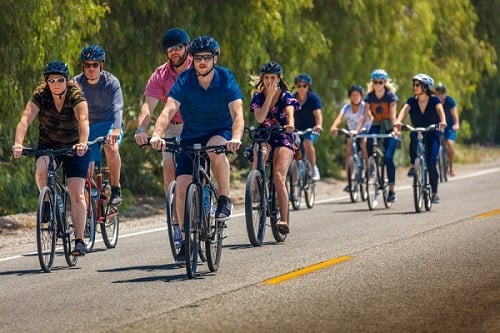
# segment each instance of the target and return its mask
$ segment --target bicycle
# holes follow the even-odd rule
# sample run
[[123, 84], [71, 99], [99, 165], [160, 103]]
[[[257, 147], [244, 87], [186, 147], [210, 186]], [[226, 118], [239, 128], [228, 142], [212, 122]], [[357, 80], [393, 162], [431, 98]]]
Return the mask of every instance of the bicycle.
[[440, 135], [440, 145], [438, 157], [438, 167], [440, 182], [447, 182], [448, 180], [448, 175], [450, 164], [447, 147], [445, 140], [444, 135]]
[[[117, 206], [109, 205], [109, 201], [111, 192], [110, 180], [110, 172], [109, 167], [104, 167], [101, 162], [96, 161], [93, 174], [89, 172], [85, 182], [85, 189], [84, 194], [87, 205], [87, 216], [84, 234], [88, 252], [92, 251], [95, 244], [97, 225], [99, 225], [103, 241], [107, 249], [115, 248], [118, 240], [119, 228], [119, 212]], [[100, 150], [105, 142], [106, 137], [102, 136], [93, 140], [89, 145], [98, 144]]]
[[[250, 171], [247, 177], [245, 192], [245, 213], [247, 233], [250, 243], [254, 246], [261, 246], [265, 235], [266, 225], [266, 217], [270, 216], [271, 228], [274, 238], [278, 242], [284, 242], [288, 234], [280, 232], [277, 224], [280, 219], [280, 213], [277, 204], [276, 192], [273, 177], [267, 178], [266, 167], [263, 160], [263, 143], [267, 142], [273, 132], [283, 132], [284, 128], [257, 128], [253, 127], [244, 127], [253, 143], [258, 145], [257, 154], [257, 168]], [[269, 174], [273, 175], [272, 151], [268, 157], [269, 170]], [[289, 214], [286, 219], [289, 224]]]
[[358, 134], [356, 138], [363, 138], [365, 137], [371, 139], [372, 149], [372, 153], [369, 157], [366, 169], [366, 186], [368, 207], [371, 210], [375, 209], [378, 204], [379, 191], [381, 191], [385, 207], [390, 209], [392, 202], [388, 201], [389, 191], [389, 185], [387, 177], [387, 168], [384, 159], [384, 154], [379, 144], [379, 139], [386, 139], [395, 138], [394, 134], [390, 133], [391, 134]]
[[[216, 181], [211, 179], [210, 172], [210, 159], [205, 155], [209, 152], [219, 153], [226, 153], [226, 145], [203, 146], [199, 143], [192, 146], [187, 146], [176, 149], [179, 151], [193, 153], [193, 177], [192, 182], [188, 185], [186, 193], [184, 223], [185, 238], [186, 268], [187, 276], [191, 279], [195, 277], [197, 272], [198, 258], [199, 255], [203, 262], [205, 258], [210, 272], [217, 271], [219, 267], [222, 251], [223, 232], [227, 218], [219, 219], [215, 218], [215, 210], [217, 206], [218, 196], [218, 190]], [[201, 244], [203, 241], [205, 245], [205, 254], [201, 250]], [[205, 166], [201, 165], [203, 159], [206, 161]], [[202, 257], [206, 254], [206, 258]]]
[[74, 267], [79, 259], [72, 255], [72, 248], [75, 243], [74, 227], [71, 216], [71, 204], [69, 195], [66, 184], [66, 176], [63, 171], [60, 175], [55, 167], [56, 161], [56, 157], [63, 156], [75, 156], [76, 152], [72, 148], [52, 149], [40, 149], [24, 147], [21, 155], [33, 157], [46, 156], [49, 158], [47, 175], [47, 185], [40, 189], [38, 201], [36, 230], [37, 248], [37, 253], [41, 269], [47, 273], [52, 270], [56, 253], [56, 248], [58, 239], [62, 239], [65, 259], [69, 267]]
[[304, 152], [301, 140], [301, 136], [313, 132], [313, 128], [309, 128], [303, 131], [295, 131], [295, 144], [298, 146], [302, 153], [302, 159], [298, 160], [292, 160], [287, 177], [287, 182], [289, 189], [289, 199], [294, 210], [299, 210], [300, 208], [302, 192], [304, 192], [307, 208], [313, 208], [315, 201], [315, 188], [316, 182], [312, 177], [312, 164], [308, 161]]
[[358, 201], [361, 196], [362, 201], [366, 201], [368, 196], [367, 191], [365, 184], [364, 167], [364, 158], [361, 150], [357, 141], [358, 137], [357, 135], [353, 134], [349, 130], [342, 128], [338, 129], [343, 132], [347, 136], [351, 138], [351, 155], [348, 160], [347, 169], [347, 174], [348, 186], [350, 198], [353, 203]]
[[436, 125], [434, 124], [427, 127], [419, 127], [415, 128], [409, 125], [403, 125], [402, 128], [417, 133], [417, 154], [413, 166], [414, 170], [413, 183], [413, 192], [415, 211], [418, 213], [422, 212], [424, 205], [426, 211], [430, 211], [432, 207], [431, 188], [429, 181], [429, 176], [426, 159], [426, 154], [424, 140], [424, 133], [430, 131], [436, 130]]

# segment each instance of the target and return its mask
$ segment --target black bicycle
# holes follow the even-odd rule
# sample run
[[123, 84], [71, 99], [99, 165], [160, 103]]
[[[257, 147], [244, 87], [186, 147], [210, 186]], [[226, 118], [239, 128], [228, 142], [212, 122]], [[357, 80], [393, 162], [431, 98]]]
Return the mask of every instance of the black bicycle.
[[297, 131], [294, 133], [295, 143], [300, 149], [302, 154], [302, 159], [298, 160], [293, 160], [290, 166], [287, 177], [287, 184], [289, 191], [289, 201], [291, 202], [293, 210], [300, 210], [302, 194], [303, 191], [306, 203], [308, 208], [313, 208], [315, 201], [315, 190], [316, 182], [312, 177], [312, 166], [310, 162], [307, 158], [303, 148], [301, 137], [302, 136], [314, 131], [310, 128], [303, 131]]
[[448, 175], [450, 164], [447, 147], [445, 140], [444, 135], [440, 135], [440, 145], [437, 163], [438, 163], [438, 168], [440, 180], [440, 182], [447, 182], [448, 180]]
[[[284, 242], [288, 234], [280, 232], [278, 226], [278, 221], [280, 221], [280, 214], [277, 203], [276, 193], [273, 176], [272, 150], [268, 157], [269, 172], [266, 173], [266, 167], [263, 160], [263, 144], [268, 141], [273, 132], [281, 132], [285, 131], [282, 127], [266, 128], [245, 127], [245, 131], [248, 132], [250, 139], [258, 146], [257, 153], [257, 168], [250, 171], [247, 177], [245, 193], [245, 213], [247, 233], [250, 243], [254, 246], [261, 246], [264, 239], [266, 227], [266, 217], [270, 216], [271, 228], [274, 237], [277, 242]], [[289, 216], [285, 219], [289, 222]], [[267, 178], [268, 173], [271, 177]]]
[[[66, 175], [56, 169], [56, 158], [60, 156], [75, 156], [76, 152], [72, 148], [54, 149], [45, 149], [23, 148], [22, 155], [34, 157], [41, 156], [48, 156], [49, 160], [47, 178], [47, 185], [40, 189], [38, 202], [36, 232], [37, 246], [37, 252], [40, 265], [44, 272], [49, 272], [52, 270], [56, 253], [57, 240], [61, 238], [65, 257], [68, 266], [72, 267], [76, 265], [78, 258], [72, 255], [72, 250], [75, 244], [74, 226], [71, 216], [71, 204], [66, 182]], [[89, 142], [90, 145], [95, 142]]]
[[429, 176], [426, 158], [426, 154], [424, 140], [424, 133], [430, 131], [436, 131], [436, 125], [434, 124], [427, 127], [419, 127], [415, 128], [409, 125], [403, 125], [402, 128], [417, 133], [417, 154], [413, 166], [414, 170], [413, 183], [413, 191], [415, 212], [421, 213], [425, 205], [425, 211], [430, 211], [432, 207], [431, 188], [429, 181]]
[[368, 140], [372, 145], [372, 154], [368, 159], [368, 163], [366, 169], [366, 186], [368, 207], [371, 210], [375, 209], [378, 204], [378, 198], [381, 191], [385, 207], [390, 209], [392, 202], [388, 201], [389, 191], [389, 183], [387, 177], [387, 167], [385, 163], [384, 154], [379, 141], [386, 139], [396, 138], [392, 133], [389, 134], [358, 134], [356, 138], [361, 138], [366, 137], [373, 140]]
[[203, 146], [199, 143], [192, 146], [187, 146], [179, 148], [180, 152], [188, 153], [192, 153], [193, 163], [193, 177], [192, 182], [188, 185], [186, 193], [184, 222], [185, 240], [186, 270], [188, 278], [193, 278], [196, 276], [198, 263], [198, 255], [203, 260], [203, 253], [200, 246], [204, 242], [206, 259], [208, 267], [211, 272], [217, 271], [219, 267], [222, 251], [223, 232], [227, 218], [219, 219], [215, 218], [215, 211], [217, 206], [218, 194], [218, 189], [216, 181], [211, 179], [210, 172], [210, 160], [207, 153], [211, 152], [219, 154], [226, 153], [226, 145], [221, 145]]
[[362, 201], [366, 201], [368, 196], [367, 193], [365, 181], [365, 177], [364, 158], [361, 149], [359, 149], [358, 136], [352, 133], [348, 130], [343, 128], [338, 129], [343, 132], [347, 136], [351, 138], [351, 155], [349, 158], [347, 166], [347, 174], [348, 186], [350, 198], [353, 203], [358, 201], [361, 196]]

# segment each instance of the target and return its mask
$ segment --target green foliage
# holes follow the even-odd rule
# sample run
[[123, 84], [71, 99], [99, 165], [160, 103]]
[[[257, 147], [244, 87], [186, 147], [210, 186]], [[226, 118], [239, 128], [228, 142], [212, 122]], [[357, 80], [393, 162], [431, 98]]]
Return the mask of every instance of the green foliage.
[[[285, 3], [277, 0], [233, 2], [208, 1], [184, 2], [169, 0], [110, 0], [106, 2], [95, 0], [76, 0], [71, 2], [30, 0], [5, 0], [2, 8], [0, 32], [4, 37], [0, 49], [0, 110], [0, 214], [17, 211], [32, 210], [36, 202], [32, 159], [12, 161], [10, 151], [18, 118], [40, 79], [44, 64], [52, 60], [64, 60], [70, 65], [73, 75], [80, 71], [79, 56], [82, 47], [95, 42], [103, 45], [107, 54], [105, 68], [121, 79], [125, 102], [124, 118], [126, 135], [121, 149], [123, 162], [122, 185], [132, 194], [159, 195], [163, 194], [161, 155], [147, 148], [138, 148], [133, 139], [145, 85], [153, 70], [167, 59], [161, 50], [161, 37], [170, 27], [182, 27], [193, 38], [200, 35], [212, 35], [220, 42], [222, 51], [218, 64], [232, 69], [244, 92], [246, 105], [250, 97], [249, 77], [270, 59], [279, 62], [284, 68], [285, 81], [292, 82], [296, 73], [307, 72], [313, 77], [315, 90], [322, 98], [325, 130], [317, 144], [318, 162], [322, 175], [338, 177], [343, 166], [344, 140], [330, 138], [328, 129], [345, 101], [347, 88], [354, 83], [365, 85], [372, 69], [385, 68], [399, 86], [400, 106], [411, 94], [411, 76], [423, 71], [446, 84], [451, 95], [457, 99], [462, 120], [461, 140], [500, 142], [500, 132], [496, 131], [499, 120], [499, 102], [489, 93], [500, 89], [500, 79], [495, 75], [498, 61], [496, 56], [500, 42], [499, 27], [495, 15], [500, 5], [490, 1], [450, 0], [445, 2], [397, 0], [298, 0]], [[249, 166], [241, 151], [232, 163], [240, 172], [232, 173], [244, 175]], [[24, 144], [28, 146], [36, 145], [37, 131], [33, 123]], [[248, 124], [256, 123], [245, 105], [245, 117]], [[162, 108], [160, 104], [155, 112], [155, 118]], [[12, 194], [19, 200], [11, 200]]]

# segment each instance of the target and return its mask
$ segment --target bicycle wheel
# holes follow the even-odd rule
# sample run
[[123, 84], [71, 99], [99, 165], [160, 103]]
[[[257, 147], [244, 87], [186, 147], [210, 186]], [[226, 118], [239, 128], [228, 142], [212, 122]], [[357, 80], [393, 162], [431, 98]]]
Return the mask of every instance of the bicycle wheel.
[[76, 265], [78, 258], [71, 254], [72, 250], [75, 245], [75, 238], [74, 226], [71, 214], [71, 205], [70, 198], [67, 192], [64, 192], [61, 194], [64, 206], [64, 213], [60, 217], [60, 224], [61, 228], [60, 233], [63, 238], [63, 245], [65, 257], [68, 266], [72, 267]]
[[[215, 210], [210, 212], [209, 217], [206, 217], [208, 222], [206, 233], [205, 247], [206, 251], [206, 259], [208, 267], [211, 272], [217, 271], [219, 267], [222, 251], [223, 232], [225, 225], [225, 221], [216, 221], [215, 216]], [[211, 207], [216, 207], [218, 195], [217, 190], [217, 184], [214, 182], [210, 188], [211, 192]]]
[[97, 207], [95, 201], [90, 194], [90, 188], [85, 188], [84, 194], [87, 208], [86, 213], [86, 222], [84, 232], [84, 240], [86, 244], [86, 251], [90, 253], [93, 249], [95, 243], [96, 231], [96, 217]]
[[424, 198], [424, 188], [422, 162], [420, 158], [421, 157], [417, 157], [414, 162], [414, 169], [413, 190], [414, 204], [415, 210], [418, 214], [422, 211]]
[[425, 172], [424, 179], [425, 182], [424, 183], [426, 184], [424, 194], [424, 206], [426, 211], [430, 211], [432, 207], [432, 190], [429, 181], [429, 173], [427, 167], [424, 168]]
[[[46, 186], [41, 189], [38, 200], [37, 221], [37, 228], [36, 232], [37, 244], [37, 250], [40, 266], [44, 272], [50, 272], [53, 266], [55, 256], [56, 244], [56, 222], [55, 215], [56, 209], [54, 201], [54, 197], [52, 191]], [[45, 222], [48, 218], [49, 222]]]
[[[277, 224], [281, 219], [280, 212], [278, 208], [275, 189], [269, 191], [270, 200], [269, 198], [270, 204], [270, 208], [269, 206], [270, 213], [271, 227], [274, 239], [278, 242], [284, 242], [287, 236], [287, 233], [282, 233], [279, 229]], [[290, 226], [289, 214], [290, 210], [288, 210], [288, 216], [285, 218]]]
[[315, 202], [315, 187], [316, 183], [312, 178], [312, 167], [309, 161], [306, 160], [305, 164], [305, 168], [304, 178], [303, 183], [304, 181], [304, 191], [306, 203], [306, 207], [311, 208], [314, 206]]
[[350, 198], [353, 203], [359, 200], [359, 185], [356, 178], [356, 160], [354, 156], [350, 156], [348, 162], [347, 174], [349, 190]]
[[439, 152], [442, 154], [443, 168], [442, 172], [444, 181], [447, 182], [448, 178], [449, 167], [450, 163], [449, 162], [447, 149], [445, 145], [442, 146], [443, 149]]
[[442, 144], [439, 148], [439, 151], [437, 159], [437, 164], [439, 175], [439, 179], [441, 183], [444, 181], [445, 173], [444, 169], [443, 150], [444, 150]]
[[261, 173], [257, 170], [251, 170], [247, 178], [245, 193], [245, 216], [248, 239], [253, 246], [261, 246], [264, 239], [266, 226], [266, 204], [265, 200], [263, 179]]
[[100, 205], [101, 203], [101, 210], [104, 215], [104, 221], [100, 225], [102, 237], [105, 245], [108, 249], [115, 248], [118, 240], [119, 228], [119, 215], [118, 208], [112, 205], [108, 205], [108, 198], [101, 194]]
[[[176, 228], [180, 228], [178, 223], [175, 219], [174, 211], [175, 209], [175, 193], [176, 181], [174, 180], [169, 184], [166, 196], [166, 220], [169, 242], [170, 247], [172, 255], [175, 260], [179, 252], [182, 245], [182, 238], [176, 240]], [[177, 230], [179, 236], [180, 234], [180, 230], [181, 229]]]
[[365, 173], [363, 157], [358, 157], [358, 161], [357, 172], [356, 171], [357, 176], [357, 180], [359, 185], [359, 189], [361, 196], [362, 201], [366, 201], [367, 199], [367, 194], [366, 185], [364, 177], [364, 173]]
[[200, 196], [198, 188], [195, 184], [191, 183], [188, 187], [186, 194], [185, 211], [184, 223], [185, 237], [186, 270], [187, 276], [191, 279], [195, 277], [197, 269], [199, 250], [199, 225], [201, 217], [201, 207]]
[[290, 166], [287, 176], [287, 184], [289, 196], [290, 201], [294, 210], [299, 210], [301, 202], [301, 187], [300, 180], [299, 161], [293, 160]]
[[370, 156], [368, 160], [368, 164], [366, 170], [366, 184], [367, 200], [369, 209], [371, 210], [375, 209], [378, 203], [378, 196], [379, 184], [377, 172], [377, 163], [374, 157]]
[[384, 162], [381, 167], [381, 171], [379, 183], [380, 181], [382, 182], [381, 186], [382, 190], [384, 204], [386, 208], [390, 208], [392, 206], [392, 202], [388, 200], [389, 194], [389, 182], [387, 176], [387, 166]]

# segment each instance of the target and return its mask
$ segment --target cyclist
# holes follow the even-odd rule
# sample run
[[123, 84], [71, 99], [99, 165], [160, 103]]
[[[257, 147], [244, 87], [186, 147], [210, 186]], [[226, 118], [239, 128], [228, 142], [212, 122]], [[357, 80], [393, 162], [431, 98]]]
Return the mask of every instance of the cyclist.
[[[285, 133], [273, 133], [270, 138], [269, 142], [263, 145], [264, 152], [263, 157], [264, 165], [273, 149], [274, 176], [273, 174], [277, 196], [277, 200], [281, 218], [277, 225], [281, 233], [289, 233], [288, 221], [285, 220], [288, 215], [288, 192], [286, 186], [286, 176], [294, 155], [293, 134], [295, 127], [295, 122], [294, 113], [298, 106], [298, 102], [291, 93], [286, 82], [282, 79], [283, 73], [282, 67], [278, 63], [272, 62], [267, 62], [260, 70], [260, 76], [254, 77], [255, 89], [250, 105], [250, 111], [253, 112], [256, 119], [259, 123], [259, 127], [285, 127]], [[254, 170], [257, 166], [257, 159], [254, 159], [253, 164]], [[258, 153], [254, 150], [254, 157]]]
[[[340, 112], [334, 121], [330, 129], [331, 134], [334, 136], [338, 136], [338, 127], [344, 118], [345, 118], [348, 130], [351, 131], [356, 131], [362, 116], [365, 105], [363, 98], [364, 91], [360, 85], [355, 84], [348, 89], [348, 96], [350, 101], [343, 106]], [[352, 137], [346, 136], [345, 155], [345, 169], [347, 175], [348, 166], [348, 162], [351, 155], [352, 141]], [[362, 151], [366, 165], [368, 159], [368, 155], [366, 147], [366, 138], [360, 138], [357, 142]], [[371, 118], [369, 117], [361, 127], [364, 131], [368, 131], [371, 125]], [[344, 189], [347, 193], [350, 189], [348, 184]]]
[[[216, 65], [220, 52], [220, 46], [214, 38], [209, 36], [202, 36], [193, 40], [189, 47], [189, 52], [193, 58], [193, 67], [183, 72], [179, 77], [169, 93], [167, 101], [156, 122], [150, 142], [153, 149], [162, 149], [165, 143], [161, 136], [171, 119], [179, 108], [185, 123], [180, 134], [181, 146], [190, 146], [196, 143], [204, 145], [226, 145], [227, 150], [233, 152], [240, 148], [244, 127], [244, 121], [242, 103], [243, 96], [240, 88], [232, 73], [227, 69]], [[215, 216], [219, 219], [228, 219], [232, 213], [232, 203], [229, 197], [230, 191], [230, 167], [229, 162], [225, 154], [209, 153], [213, 173], [218, 185], [219, 196]], [[177, 181], [176, 194], [176, 210], [181, 229], [183, 230], [185, 197], [187, 187], [192, 180], [192, 159], [188, 151], [177, 155], [176, 177]], [[185, 259], [185, 248], [184, 243], [176, 259], [176, 263], [183, 263]]]
[[[112, 205], [120, 205], [122, 200], [121, 193], [120, 179], [121, 167], [121, 158], [119, 149], [123, 136], [123, 124], [122, 120], [124, 103], [123, 96], [119, 79], [115, 76], [107, 71], [103, 70], [106, 55], [104, 49], [99, 45], [91, 45], [84, 48], [80, 55], [83, 72], [74, 77], [74, 81], [78, 83], [83, 90], [89, 106], [89, 117], [90, 129], [89, 140], [93, 140], [100, 136], [106, 136], [106, 145], [103, 146], [107, 164], [110, 170], [111, 193], [109, 203]], [[99, 146], [96, 144], [90, 147], [91, 151], [89, 171], [92, 175], [94, 167], [94, 162], [101, 162], [102, 158]]]
[[[76, 83], [69, 81], [70, 73], [68, 65], [60, 61], [54, 61], [47, 64], [44, 69], [44, 81], [36, 88], [17, 125], [15, 135], [15, 142], [12, 148], [14, 157], [19, 158], [22, 154], [24, 140], [29, 127], [37, 117], [39, 122], [38, 128], [39, 132], [37, 149], [61, 149], [71, 147], [75, 149], [76, 155], [72, 157], [62, 156], [57, 158], [58, 165], [62, 163], [67, 180], [68, 191], [71, 202], [71, 215], [74, 223], [76, 243], [71, 255], [82, 256], [86, 254], [86, 246], [83, 240], [84, 228], [86, 221], [86, 205], [84, 195], [84, 188], [89, 162], [88, 146], [87, 145], [89, 132], [88, 111], [88, 106], [82, 90]], [[47, 185], [48, 156], [36, 156], [35, 180], [39, 190]], [[47, 208], [43, 211], [49, 215], [44, 217], [44, 222], [49, 222], [51, 209]]]
[[[407, 114], [409, 114], [413, 127], [427, 127], [430, 125], [439, 123], [439, 130], [442, 131], [446, 126], [446, 120], [442, 104], [439, 98], [435, 96], [435, 92], [433, 91], [434, 81], [429, 75], [420, 73], [415, 75], [412, 79], [413, 83], [413, 91], [414, 95], [408, 99], [401, 109], [395, 124], [396, 131], [400, 131], [402, 123]], [[432, 194], [432, 203], [436, 204], [440, 203], [440, 199], [438, 195], [438, 182], [437, 157], [439, 153], [440, 135], [439, 131], [426, 132], [424, 138], [426, 154], [426, 161], [429, 173], [429, 182], [431, 186]], [[417, 133], [413, 132], [410, 135], [410, 158], [412, 165], [416, 157], [417, 145]], [[409, 175], [413, 176], [413, 166], [410, 170]]]
[[296, 109], [294, 114], [295, 120], [295, 128], [302, 131], [309, 128], [313, 128], [313, 132], [301, 136], [301, 141], [303, 145], [305, 154], [313, 168], [312, 173], [312, 178], [316, 181], [320, 179], [320, 174], [316, 162], [316, 151], [314, 145], [317, 141], [320, 133], [322, 130], [322, 105], [319, 96], [311, 89], [312, 79], [310, 75], [303, 72], [295, 77], [294, 82], [297, 89], [294, 95], [300, 105], [300, 109]]
[[457, 103], [455, 99], [451, 96], [447, 95], [447, 91], [446, 86], [442, 83], [438, 83], [436, 86], [436, 90], [437, 94], [440, 99], [444, 109], [446, 120], [447, 125], [443, 133], [447, 150], [449, 163], [449, 168], [450, 176], [455, 176], [455, 171], [453, 163], [455, 151], [454, 146], [455, 140], [456, 142], [457, 131], [459, 128], [459, 117], [457, 109]]
[[[356, 133], [359, 133], [367, 118], [372, 116], [372, 124], [369, 131], [370, 134], [384, 134], [392, 132], [394, 123], [397, 116], [397, 106], [398, 98], [396, 94], [396, 87], [391, 81], [387, 72], [382, 69], [375, 69], [371, 74], [371, 81], [369, 85], [369, 93], [364, 97], [365, 105], [363, 115], [358, 125]], [[389, 192], [387, 200], [394, 203], [397, 199], [396, 194], [394, 189], [395, 185], [395, 169], [394, 156], [398, 143], [397, 138], [388, 138], [383, 141], [385, 166], [387, 166], [387, 173], [389, 184]], [[371, 139], [368, 139], [368, 154], [371, 155], [372, 151]]]
[[[136, 143], [140, 145], [147, 144], [148, 135], [147, 130], [154, 111], [160, 100], [165, 104], [170, 90], [181, 73], [192, 66], [192, 58], [189, 54], [188, 49], [190, 41], [190, 37], [183, 29], [177, 28], [171, 28], [163, 35], [161, 43], [163, 51], [167, 57], [167, 61], [153, 72], [148, 81], [144, 93], [144, 102], [141, 107], [135, 138]], [[172, 153], [168, 152], [163, 152], [163, 171], [164, 187], [165, 193], [167, 193], [170, 182], [175, 179], [175, 167]], [[178, 137], [181, 132], [183, 124], [181, 115], [178, 109], [171, 119], [165, 134], [166, 137]]]

